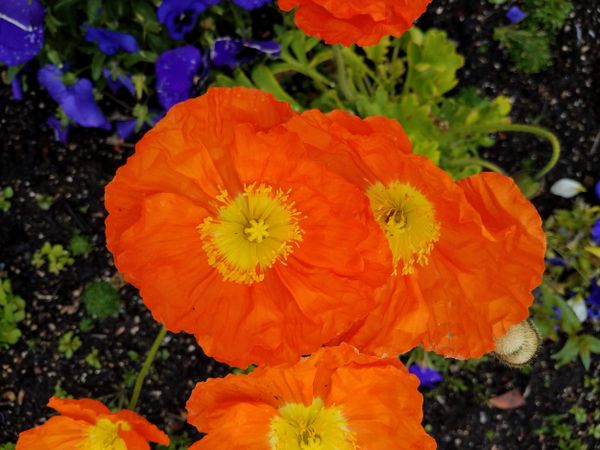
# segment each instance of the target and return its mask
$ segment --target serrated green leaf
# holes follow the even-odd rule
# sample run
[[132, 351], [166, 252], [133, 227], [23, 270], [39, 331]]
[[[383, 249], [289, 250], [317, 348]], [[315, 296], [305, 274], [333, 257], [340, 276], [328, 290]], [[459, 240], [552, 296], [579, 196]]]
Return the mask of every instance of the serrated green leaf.
[[282, 87], [269, 68], [263, 65], [256, 65], [252, 71], [251, 76], [253, 82], [259, 88], [274, 95], [278, 100], [290, 103], [294, 109], [298, 110], [302, 109], [295, 99], [288, 94]]

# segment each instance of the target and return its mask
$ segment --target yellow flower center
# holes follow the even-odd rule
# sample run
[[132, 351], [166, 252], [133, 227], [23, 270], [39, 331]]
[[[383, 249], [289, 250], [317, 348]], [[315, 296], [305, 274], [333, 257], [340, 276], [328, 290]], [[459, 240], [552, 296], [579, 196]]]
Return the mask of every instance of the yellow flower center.
[[373, 214], [386, 235], [393, 257], [393, 275], [398, 274], [398, 266], [401, 265], [401, 274], [406, 275], [414, 272], [415, 264], [424, 265], [428, 264], [429, 256], [440, 235], [440, 226], [435, 217], [435, 211], [433, 205], [421, 192], [409, 185], [393, 181], [386, 187], [380, 182], [370, 186], [367, 192]]
[[320, 398], [315, 398], [310, 406], [296, 403], [287, 404], [279, 409], [279, 415], [273, 418], [271, 422], [269, 439], [271, 450], [356, 450], [357, 446], [354, 435], [349, 428], [341, 410], [337, 407], [331, 407], [325, 408], [323, 402]]
[[269, 186], [253, 184], [244, 188], [244, 192], [232, 199], [225, 190], [216, 198], [223, 205], [218, 208], [216, 217], [208, 217], [198, 226], [203, 242], [203, 247], [208, 257], [209, 264], [217, 269], [225, 280], [245, 284], [250, 284], [264, 280], [264, 272], [278, 261], [284, 262], [301, 240], [303, 233], [298, 224], [299, 212], [294, 209], [294, 203], [289, 200], [289, 192], [275, 191]]
[[86, 437], [82, 442], [79, 448], [82, 450], [128, 450], [125, 441], [118, 435], [119, 427], [126, 432], [131, 429], [128, 423], [124, 421], [113, 422], [106, 418], [102, 418], [97, 421], [95, 425], [90, 427], [86, 431]]

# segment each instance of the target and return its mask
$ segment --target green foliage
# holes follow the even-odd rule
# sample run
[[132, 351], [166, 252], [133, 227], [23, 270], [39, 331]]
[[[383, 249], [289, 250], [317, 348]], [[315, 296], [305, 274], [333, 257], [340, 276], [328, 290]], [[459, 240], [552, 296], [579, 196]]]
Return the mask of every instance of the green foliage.
[[46, 211], [50, 209], [55, 200], [55, 199], [52, 195], [36, 194], [35, 195], [35, 199], [38, 206], [41, 210]]
[[39, 250], [36, 251], [33, 256], [32, 261], [33, 266], [39, 269], [47, 263], [49, 273], [57, 274], [66, 267], [74, 264], [74, 260], [66, 249], [62, 245], [58, 244], [53, 245], [46, 241]]
[[546, 31], [534, 29], [521, 29], [514, 25], [512, 26], [499, 27], [494, 30], [494, 39], [498, 41], [501, 47], [507, 51], [517, 70], [529, 74], [539, 73], [552, 65], [552, 61], [551, 38]]
[[12, 443], [2, 443], [4, 444], [0, 444], [0, 450], [15, 450], [16, 446], [16, 444]]
[[78, 336], [74, 336], [73, 331], [69, 331], [62, 335], [59, 341], [58, 352], [64, 355], [67, 359], [71, 359], [76, 351], [81, 347], [82, 343]]
[[82, 296], [86, 312], [90, 317], [101, 319], [105, 318], [117, 313], [119, 309], [121, 301], [119, 294], [107, 281], [96, 281], [87, 285]]
[[[451, 96], [458, 83], [457, 72], [464, 63], [463, 57], [457, 53], [456, 47], [441, 30], [431, 29], [425, 32], [414, 27], [400, 39], [383, 38], [378, 45], [370, 47], [330, 48], [296, 30], [277, 27], [278, 38], [282, 45], [281, 59], [256, 66], [250, 73], [238, 68], [231, 77], [219, 75], [216, 84], [224, 86], [260, 87], [282, 100], [289, 101], [296, 110], [315, 107], [326, 111], [336, 108], [346, 109], [361, 116], [380, 115], [399, 121], [407, 133], [416, 152], [428, 157], [458, 178], [479, 172], [482, 166], [478, 156], [478, 149], [492, 145], [495, 141], [489, 133], [473, 132], [474, 127], [493, 124], [503, 125], [509, 122], [510, 100], [504, 96], [490, 101], [480, 96], [475, 89], [465, 89]], [[328, 80], [336, 79], [335, 65], [344, 66], [344, 77], [337, 76], [337, 85]], [[260, 83], [256, 79], [257, 72], [265, 77]]]
[[540, 72], [552, 66], [552, 45], [555, 35], [564, 25], [573, 7], [571, 0], [525, 0], [524, 9], [528, 16], [522, 22], [508, 26], [495, 28], [494, 39], [498, 41], [501, 47], [507, 51], [517, 70], [531, 74]]
[[99, 359], [98, 350], [94, 348], [93, 347], [92, 351], [85, 356], [85, 362], [92, 367], [99, 370], [102, 366]]
[[85, 332], [89, 331], [94, 327], [93, 322], [92, 320], [88, 318], [84, 318], [79, 322], [78, 326], [80, 331]]
[[600, 248], [591, 240], [591, 227], [600, 217], [600, 207], [591, 207], [578, 199], [571, 210], [557, 210], [544, 224], [548, 246], [547, 256], [550, 262], [558, 258], [564, 263], [558, 265], [549, 263], [540, 291], [540, 301], [534, 303], [531, 310], [533, 318], [543, 337], [558, 341], [560, 331], [567, 336], [565, 344], [553, 357], [557, 362], [557, 366], [565, 365], [579, 357], [587, 371], [590, 365], [592, 353], [600, 354], [600, 339], [582, 332], [583, 328], [581, 320], [573, 309], [577, 303], [584, 302], [589, 297], [593, 281], [600, 277]]
[[538, 26], [542, 29], [555, 32], [561, 30], [573, 8], [571, 0], [525, 0], [524, 4], [530, 21]]
[[92, 251], [93, 247], [89, 239], [81, 234], [77, 231], [75, 231], [72, 236], [69, 245], [69, 250], [72, 255], [76, 257], [79, 256], [83, 256], [87, 257]]
[[25, 302], [20, 296], [13, 294], [11, 283], [8, 279], [4, 280], [0, 277], [0, 349], [6, 348], [10, 345], [14, 344], [19, 340], [21, 333], [17, 325], [25, 318]]
[[4, 212], [5, 213], [9, 211], [11, 206], [11, 202], [8, 200], [10, 199], [14, 196], [14, 192], [12, 188], [13, 187], [8, 186], [1, 190], [0, 191], [0, 211]]
[[59, 383], [58, 381], [54, 387], [54, 396], [64, 399], [65, 398], [74, 398], [70, 395], [69, 395], [65, 389], [63, 389], [60, 382]]

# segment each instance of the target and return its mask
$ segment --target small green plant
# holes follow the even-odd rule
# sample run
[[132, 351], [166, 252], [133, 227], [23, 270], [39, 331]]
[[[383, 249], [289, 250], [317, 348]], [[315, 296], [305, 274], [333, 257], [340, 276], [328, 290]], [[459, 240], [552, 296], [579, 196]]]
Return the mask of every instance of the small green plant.
[[66, 390], [63, 389], [60, 382], [59, 383], [58, 381], [54, 387], [54, 396], [58, 397], [59, 398], [73, 398], [72, 396], [68, 394]]
[[76, 257], [81, 256], [87, 257], [92, 251], [93, 247], [89, 239], [85, 236], [81, 234], [76, 230], [73, 234], [69, 243], [69, 250], [72, 255]]
[[591, 238], [591, 230], [594, 223], [600, 219], [600, 207], [591, 207], [578, 198], [571, 210], [557, 210], [544, 224], [548, 244], [546, 273], [539, 291], [539, 300], [534, 303], [531, 310], [535, 322], [543, 337], [553, 340], [559, 340], [559, 333], [564, 333], [567, 338], [562, 349], [551, 357], [557, 361], [557, 366], [565, 365], [579, 357], [587, 370], [591, 366], [591, 353], [600, 354], [600, 338], [584, 333], [582, 322], [585, 318], [574, 309], [580, 307], [585, 314], [586, 308], [585, 300], [589, 298], [593, 289], [597, 289], [593, 283], [600, 278], [600, 249]]
[[5, 213], [9, 211], [11, 206], [11, 202], [8, 200], [10, 199], [14, 196], [14, 192], [12, 188], [13, 187], [8, 186], [1, 190], [0, 191], [0, 211], [2, 211]]
[[99, 357], [98, 350], [95, 348], [93, 348], [92, 351], [85, 356], [85, 362], [92, 367], [99, 370], [102, 366], [100, 362]]
[[552, 65], [552, 45], [555, 35], [564, 25], [573, 7], [571, 0], [525, 0], [524, 9], [528, 16], [520, 23], [497, 28], [494, 32], [494, 38], [508, 53], [516, 68], [523, 73], [539, 73]]
[[17, 325], [25, 318], [25, 302], [20, 296], [13, 294], [11, 283], [8, 279], [4, 280], [0, 278], [0, 349], [6, 348], [10, 345], [14, 344], [19, 340], [21, 333]]
[[116, 314], [119, 310], [121, 299], [117, 291], [106, 281], [96, 281], [87, 285], [82, 296], [86, 312], [90, 316], [94, 318], [102, 319], [110, 316]]
[[80, 321], [78, 326], [80, 331], [85, 332], [90, 331], [93, 327], [93, 322], [92, 320], [88, 318], [85, 318]]
[[74, 336], [73, 331], [69, 331], [62, 335], [59, 341], [58, 351], [62, 354], [68, 359], [71, 359], [76, 351], [81, 347], [82, 343], [78, 336]]
[[157, 445], [157, 450], [187, 450], [192, 443], [192, 440], [186, 432], [185, 432], [178, 436], [170, 436], [170, 446]]
[[74, 264], [74, 260], [66, 249], [62, 245], [58, 244], [53, 245], [49, 242], [46, 241], [39, 250], [36, 251], [33, 256], [32, 261], [33, 266], [39, 269], [47, 263], [49, 273], [57, 274], [66, 267]]
[[38, 206], [41, 210], [46, 211], [50, 209], [53, 204], [55, 200], [53, 196], [52, 195], [36, 194], [35, 195], [35, 199]]
[[15, 450], [16, 448], [16, 444], [12, 443], [2, 443], [4, 444], [0, 444], [0, 450]]

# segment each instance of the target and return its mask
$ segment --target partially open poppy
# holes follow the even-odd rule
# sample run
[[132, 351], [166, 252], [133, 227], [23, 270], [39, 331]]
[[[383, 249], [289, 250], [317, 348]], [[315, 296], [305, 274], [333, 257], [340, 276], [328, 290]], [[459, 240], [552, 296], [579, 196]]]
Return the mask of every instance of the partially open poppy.
[[363, 121], [340, 110], [326, 115], [318, 111], [309, 111], [290, 120], [286, 126], [303, 139], [313, 158], [361, 188], [387, 238], [393, 257], [389, 282], [376, 293], [378, 305], [362, 322], [357, 322], [345, 335], [332, 342], [348, 341], [364, 352], [386, 355], [403, 353], [421, 342], [429, 349], [445, 355], [463, 358], [480, 356], [495, 349], [495, 339], [505, 334], [509, 327], [524, 320], [533, 299], [531, 292], [539, 283], [544, 269], [545, 240], [539, 216], [533, 206], [522, 194], [510, 178], [496, 174], [484, 173], [455, 183], [449, 175], [422, 156], [410, 153], [410, 145], [391, 125], [379, 132], [370, 125], [377, 119], [371, 118]]
[[21, 433], [16, 444], [16, 450], [71, 450], [75, 449], [98, 450], [150, 450], [149, 441], [169, 446], [169, 440], [168, 436], [142, 417], [130, 410], [123, 410], [113, 414], [107, 407], [100, 402], [92, 399], [83, 399], [75, 400], [52, 397], [47, 405], [61, 414], [53, 417], [42, 425]]
[[309, 35], [322, 39], [329, 44], [341, 44], [347, 46], [354, 44], [365, 46], [375, 45], [385, 36], [391, 35], [397, 37], [412, 27], [413, 23], [424, 13], [431, 0], [279, 0], [279, 7], [283, 10], [288, 11], [296, 7], [295, 21], [299, 28]]
[[344, 344], [339, 347], [321, 349], [312, 356], [297, 363], [257, 369], [248, 375], [230, 375], [223, 379], [211, 379], [197, 385], [187, 403], [188, 421], [207, 435], [193, 446], [189, 450], [231, 450], [287, 450], [310, 449], [344, 450], [435, 449], [435, 443], [422, 427], [422, 398], [417, 389], [419, 382], [415, 376], [411, 375], [397, 358], [381, 359], [360, 354], [351, 346]]
[[118, 268], [138, 289], [156, 319], [175, 332], [184, 330], [195, 334], [205, 353], [235, 366], [284, 362], [312, 352], [347, 329], [375, 306], [373, 291], [386, 281], [391, 260], [384, 236], [369, 210], [369, 202], [359, 188], [306, 157], [306, 151], [298, 136], [280, 125], [295, 115], [286, 103], [277, 102], [270, 94], [242, 88], [211, 89], [206, 95], [177, 105], [138, 143], [135, 153], [106, 188], [107, 242]]

